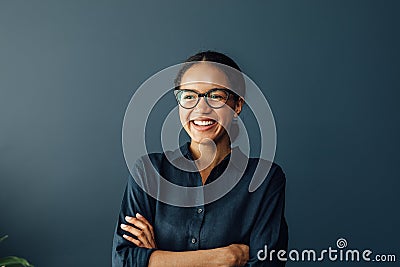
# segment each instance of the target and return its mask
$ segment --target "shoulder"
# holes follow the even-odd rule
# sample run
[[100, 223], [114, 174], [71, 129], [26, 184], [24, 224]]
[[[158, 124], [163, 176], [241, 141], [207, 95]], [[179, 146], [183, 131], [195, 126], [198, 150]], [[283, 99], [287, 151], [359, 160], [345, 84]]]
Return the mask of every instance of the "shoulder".
[[247, 169], [246, 173], [248, 174], [249, 184], [249, 191], [252, 192], [261, 189], [261, 191], [267, 190], [269, 191], [273, 191], [283, 187], [284, 189], [286, 182], [286, 176], [282, 168], [278, 163], [271, 161], [259, 158], [249, 158]]
[[133, 171], [136, 172], [138, 171], [143, 174], [144, 171], [146, 173], [154, 171], [160, 172], [162, 169], [169, 168], [170, 168], [171, 162], [175, 161], [181, 154], [179, 153], [175, 150], [176, 151], [155, 152], [144, 155], [137, 159], [133, 166]]
[[151, 153], [144, 155], [140, 156], [129, 168], [128, 186], [132, 192], [142, 192], [144, 191], [148, 194], [152, 196], [156, 194], [160, 179], [159, 178], [160, 169], [162, 168], [162, 164], [164, 156], [163, 153]]
[[249, 164], [248, 162], [249, 167], [253, 169], [258, 166], [262, 167], [263, 168], [270, 168], [271, 172], [275, 173], [276, 171], [277, 175], [279, 173], [283, 173], [283, 169], [282, 168], [277, 162], [264, 159], [251, 157], [250, 159], [249, 157]]
[[164, 153], [148, 153], [150, 154], [143, 155], [136, 160], [132, 166], [131, 170], [131, 174], [139, 174], [139, 175], [154, 169], [157, 170], [160, 168], [163, 162], [165, 157]]
[[275, 176], [283, 178], [285, 178], [285, 174], [282, 168], [278, 163], [264, 159], [260, 158], [249, 158], [247, 167], [249, 171], [253, 172], [259, 169], [262, 170], [268, 170], [268, 176], [275, 177]]

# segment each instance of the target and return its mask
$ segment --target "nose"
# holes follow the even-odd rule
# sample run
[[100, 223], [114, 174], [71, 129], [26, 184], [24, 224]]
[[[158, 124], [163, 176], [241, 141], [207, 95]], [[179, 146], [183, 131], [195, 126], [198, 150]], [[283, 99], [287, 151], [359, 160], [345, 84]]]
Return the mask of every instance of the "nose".
[[213, 110], [212, 109], [207, 103], [205, 97], [200, 97], [199, 101], [195, 108], [195, 111], [198, 111], [200, 113], [209, 113]]

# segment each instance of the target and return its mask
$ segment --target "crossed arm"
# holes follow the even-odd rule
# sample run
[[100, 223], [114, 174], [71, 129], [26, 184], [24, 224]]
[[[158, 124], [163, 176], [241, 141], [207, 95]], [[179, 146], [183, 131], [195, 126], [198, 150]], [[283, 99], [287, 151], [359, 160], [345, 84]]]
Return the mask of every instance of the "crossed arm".
[[[239, 244], [233, 244], [228, 246], [214, 249], [192, 251], [176, 252], [157, 250], [152, 253], [150, 257], [148, 267], [167, 266], [178, 266], [182, 267], [189, 266], [201, 267], [206, 266], [222, 266], [226, 267], [237, 266], [244, 266], [249, 258], [249, 248], [247, 245]], [[157, 247], [154, 236], [154, 231], [152, 225], [141, 215], [137, 212], [136, 217], [125, 216], [125, 220], [130, 224], [120, 224], [121, 229], [136, 237], [136, 238], [126, 234], [123, 235], [124, 238], [139, 247], [151, 249]]]
[[[257, 214], [254, 218], [254, 226], [251, 231], [249, 246], [241, 244], [232, 244], [228, 246], [210, 249], [178, 252], [166, 251], [157, 248], [153, 227], [149, 222], [156, 204], [155, 200], [147, 195], [136, 182], [133, 178], [129, 179], [122, 203], [118, 223], [113, 242], [112, 266], [118, 267], [169, 266], [235, 266], [258, 267], [262, 266], [279, 267], [285, 266], [285, 262], [276, 260], [262, 261], [258, 260], [258, 251], [266, 245], [272, 250], [287, 249], [288, 233], [287, 225], [284, 217], [285, 189], [285, 175], [279, 167], [273, 171], [274, 178], [263, 183], [264, 189], [253, 194], [262, 194], [262, 199], [258, 201], [264, 204], [257, 207]], [[140, 173], [139, 178], [145, 175]], [[133, 215], [136, 217], [125, 217]]]

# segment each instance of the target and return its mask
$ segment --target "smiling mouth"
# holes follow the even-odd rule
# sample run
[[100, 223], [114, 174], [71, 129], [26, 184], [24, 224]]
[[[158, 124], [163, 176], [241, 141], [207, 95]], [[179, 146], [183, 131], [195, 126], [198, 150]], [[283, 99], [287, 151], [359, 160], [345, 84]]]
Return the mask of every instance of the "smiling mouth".
[[202, 126], [208, 126], [216, 123], [216, 121], [214, 120], [194, 120], [192, 121], [195, 125]]
[[190, 122], [194, 127], [195, 129], [200, 130], [206, 130], [210, 129], [217, 124], [217, 121], [211, 119], [207, 119], [205, 120], [191, 120]]

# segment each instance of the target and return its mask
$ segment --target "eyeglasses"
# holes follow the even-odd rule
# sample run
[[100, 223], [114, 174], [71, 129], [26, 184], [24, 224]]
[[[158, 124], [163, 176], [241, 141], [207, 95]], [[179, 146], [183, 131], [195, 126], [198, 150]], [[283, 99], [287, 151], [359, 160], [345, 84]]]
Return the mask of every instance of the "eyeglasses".
[[201, 97], [204, 97], [207, 104], [212, 108], [217, 109], [223, 107], [229, 98], [231, 94], [236, 95], [233, 93], [226, 89], [220, 88], [214, 88], [202, 94], [190, 89], [178, 89], [174, 90], [174, 93], [178, 102], [180, 106], [186, 109], [191, 109], [195, 107], [199, 102]]

